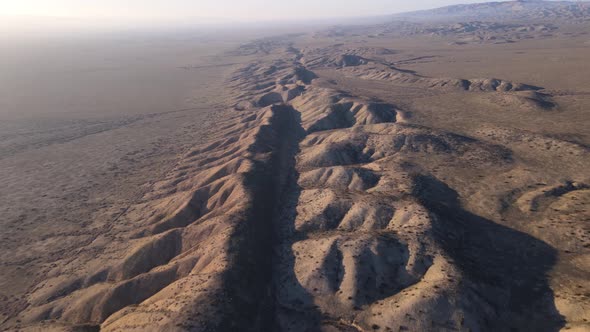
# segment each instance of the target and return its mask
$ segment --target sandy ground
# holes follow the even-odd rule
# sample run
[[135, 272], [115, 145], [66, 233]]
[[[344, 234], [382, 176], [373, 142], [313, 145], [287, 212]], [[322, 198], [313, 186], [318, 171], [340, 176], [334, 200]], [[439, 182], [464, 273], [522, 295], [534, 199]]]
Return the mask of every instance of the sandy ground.
[[[339, 28], [264, 38], [200, 52], [182, 42], [158, 56], [154, 70], [129, 65], [147, 77], [162, 77], [161, 81], [137, 83], [154, 98], [143, 110], [136, 104], [125, 113], [108, 113], [98, 119], [91, 107], [75, 115], [53, 115], [49, 121], [32, 121], [13, 114], [3, 125], [0, 155], [2, 212], [1, 327], [9, 330], [202, 331], [549, 331], [590, 329], [590, 212], [590, 153], [590, 88], [586, 59], [590, 56], [589, 25], [552, 22], [553, 28], [533, 22], [523, 27], [486, 25], [464, 32], [464, 26], [446, 25], [403, 33], [388, 26]], [[127, 94], [104, 93], [126, 104]], [[25, 102], [37, 111], [38, 100]]]
[[2, 231], [2, 264], [1, 279], [3, 321], [26, 306], [26, 299], [22, 297], [36, 283], [45, 277], [48, 267], [94, 240], [123, 219], [130, 206], [138, 204], [155, 183], [176, 166], [183, 154], [198, 142], [207, 140], [219, 119], [226, 117], [228, 112], [215, 92], [220, 89], [231, 66], [231, 56], [221, 60], [216, 55], [239, 45], [239, 41], [229, 40], [203, 47], [200, 38], [115, 37], [110, 36], [94, 40], [59, 40], [6, 43], [7, 55], [2, 64], [4, 88], [2, 92], [0, 153], [2, 216], [0, 220]]

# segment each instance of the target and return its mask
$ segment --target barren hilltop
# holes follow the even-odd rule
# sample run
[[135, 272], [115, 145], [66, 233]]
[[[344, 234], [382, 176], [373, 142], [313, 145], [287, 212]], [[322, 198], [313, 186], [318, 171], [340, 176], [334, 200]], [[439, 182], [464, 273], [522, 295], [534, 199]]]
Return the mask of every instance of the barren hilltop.
[[137, 113], [124, 119], [80, 122], [48, 131], [36, 125], [0, 137], [1, 197], [4, 205], [0, 262], [0, 329], [27, 331], [590, 331], [590, 158], [590, 4], [586, 2], [511, 1], [464, 5], [392, 16], [371, 25], [341, 25], [309, 32], [263, 37], [220, 49], [197, 64], [178, 65], [179, 73], [199, 75], [203, 88], [191, 94], [203, 106], [158, 113]]

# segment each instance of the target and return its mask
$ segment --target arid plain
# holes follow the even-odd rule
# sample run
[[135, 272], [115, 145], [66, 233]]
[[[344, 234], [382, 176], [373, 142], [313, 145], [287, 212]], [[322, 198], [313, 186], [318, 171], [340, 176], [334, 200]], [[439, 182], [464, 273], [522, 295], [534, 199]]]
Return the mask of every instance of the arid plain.
[[[455, 7], [375, 19], [376, 24], [346, 25], [267, 35], [151, 39], [124, 46], [93, 44], [69, 53], [71, 58], [90, 57], [71, 76], [48, 51], [46, 63], [15, 71], [11, 86], [1, 102], [0, 161], [1, 236], [0, 259], [0, 328], [8, 330], [49, 331], [590, 331], [590, 29], [589, 3], [518, 1]], [[6, 68], [14, 69], [23, 56], [15, 53]], [[34, 77], [42, 91], [23, 86]]]

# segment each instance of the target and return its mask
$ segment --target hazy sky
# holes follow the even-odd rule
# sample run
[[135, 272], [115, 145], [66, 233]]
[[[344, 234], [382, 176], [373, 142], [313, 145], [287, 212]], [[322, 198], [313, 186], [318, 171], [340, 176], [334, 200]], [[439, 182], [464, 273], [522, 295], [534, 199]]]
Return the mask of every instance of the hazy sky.
[[243, 21], [297, 19], [306, 18], [310, 19], [321, 18], [387, 14], [412, 10], [430, 8], [459, 3], [485, 2], [485, 0], [380, 0], [226, 0], [0, 0], [0, 16], [39, 16], [114, 19], [144, 20], [190, 18], [197, 17]]

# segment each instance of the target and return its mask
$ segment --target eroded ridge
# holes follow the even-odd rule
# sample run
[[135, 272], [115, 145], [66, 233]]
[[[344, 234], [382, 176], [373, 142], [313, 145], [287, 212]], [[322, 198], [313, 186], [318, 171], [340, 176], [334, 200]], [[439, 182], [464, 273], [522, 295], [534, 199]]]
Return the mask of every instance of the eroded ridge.
[[542, 87], [490, 77], [469, 79], [448, 77], [430, 77], [421, 75], [411, 70], [401, 69], [405, 62], [390, 60], [397, 54], [394, 50], [379, 48], [370, 48], [362, 47], [354, 48], [338, 45], [329, 47], [317, 48], [307, 48], [301, 51], [301, 60], [303, 64], [312, 70], [320, 72], [329, 72], [345, 78], [382, 82], [398, 86], [420, 88], [438, 93], [453, 92], [495, 93], [491, 99], [496, 103], [511, 107], [538, 110], [550, 110], [557, 107], [552, 95]]
[[[300, 115], [305, 136], [300, 143], [291, 183], [283, 197], [275, 223], [275, 244], [273, 266], [274, 329], [289, 331], [312, 330], [463, 330], [525, 328], [535, 321], [540, 329], [558, 329], [563, 322], [551, 302], [552, 292], [544, 276], [555, 261], [555, 250], [539, 240], [464, 210], [454, 190], [436, 176], [437, 169], [450, 161], [458, 168], [469, 169], [476, 163], [502, 172], [520, 167], [509, 149], [473, 138], [411, 124], [411, 113], [381, 101], [362, 98], [309, 81], [295, 80], [289, 88], [282, 87], [283, 80], [264, 77], [269, 85], [262, 95], [277, 94], [272, 102], [278, 104], [289, 103]], [[537, 87], [492, 80], [470, 80], [467, 88], [461, 83], [448, 83], [461, 89], [482, 92], [536, 91]], [[367, 59], [347, 55], [338, 59], [333, 68], [360, 67], [371, 63]], [[291, 68], [314, 68], [318, 63], [306, 62], [305, 51], [293, 52], [292, 48], [288, 51], [297, 54]], [[293, 70], [283, 62], [284, 67], [266, 68], [257, 64], [255, 72], [277, 73], [278, 77]], [[297, 95], [278, 98], [278, 92], [297, 88]], [[423, 85], [423, 79], [411, 79], [406, 83]], [[522, 245], [530, 248], [519, 254], [512, 253]], [[256, 76], [243, 75], [240, 79], [257, 81]], [[431, 83], [427, 88], [438, 89], [439, 85]], [[499, 242], [489, 240], [497, 237], [507, 239]], [[527, 263], [532, 265], [526, 269], [517, 268]]]
[[[365, 330], [381, 328], [396, 330], [423, 330], [497, 328], [511, 324], [521, 324], [538, 315], [535, 311], [524, 313], [522, 317], [515, 317], [511, 307], [504, 307], [515, 295], [509, 291], [495, 298], [489, 298], [481, 293], [492, 293], [498, 286], [484, 276], [470, 274], [472, 269], [483, 269], [478, 262], [475, 268], [458, 263], [470, 248], [457, 249], [448, 243], [479, 233], [479, 229], [465, 236], [462, 224], [456, 224], [455, 218], [465, 218], [467, 223], [478, 216], [462, 216], [460, 204], [455, 200], [448, 201], [450, 212], [437, 206], [453, 194], [453, 190], [442, 184], [444, 191], [438, 192], [423, 187], [441, 183], [419, 165], [431, 157], [453, 158], [458, 164], [475, 160], [484, 164], [510, 167], [513, 162], [510, 151], [469, 138], [417, 126], [390, 121], [377, 124], [356, 124], [310, 131], [301, 144], [296, 167], [299, 179], [296, 189], [298, 197], [297, 203], [283, 219], [282, 239], [276, 271], [277, 323], [281, 330]], [[318, 117], [318, 107], [311, 107], [308, 114], [302, 107], [302, 118], [328, 119], [332, 111], [329, 107]], [[494, 269], [502, 269], [502, 263], [496, 261], [489, 269], [502, 283], [511, 280]], [[482, 259], [496, 255], [494, 244], [487, 246], [479, 253]], [[492, 234], [511, 233], [499, 226], [496, 230], [490, 222], [482, 219], [481, 224], [488, 223]], [[542, 244], [542, 253], [551, 261], [551, 249]], [[559, 318], [552, 317], [549, 321], [556, 327], [559, 323]], [[540, 307], [539, 312], [551, 313], [551, 308]], [[535, 283], [544, 282], [526, 273], [525, 278], [535, 278]], [[307, 93], [313, 93], [311, 88], [299, 98], [304, 101]], [[543, 287], [544, 295], [550, 292], [545, 282]], [[527, 241], [542, 243], [522, 235]]]
[[[535, 214], [549, 217], [551, 209], [567, 208], [565, 198], [588, 199], [588, 179], [531, 185], [547, 179], [530, 170], [518, 144], [512, 150], [506, 142], [537, 145], [544, 150], [565, 149], [574, 157], [585, 158], [588, 148], [566, 141], [498, 128], [482, 128], [476, 138], [414, 123], [411, 111], [383, 100], [331, 86], [322, 81], [322, 72], [330, 70], [346, 75], [369, 75], [369, 79], [439, 91], [448, 89], [509, 98], [531, 98], [536, 109], [553, 101], [533, 86], [498, 80], [430, 79], [368, 58], [372, 55], [389, 55], [396, 52], [383, 49], [351, 49], [342, 54], [296, 48], [294, 43], [270, 39], [243, 46], [238, 53], [261, 55], [255, 61], [236, 70], [230, 80], [232, 116], [224, 121], [210, 143], [195, 146], [166, 178], [156, 182], [141, 204], [131, 207], [126, 215], [127, 223], [116, 224], [70, 260], [62, 262], [28, 294], [28, 306], [18, 317], [31, 327], [78, 327], [115, 331], [150, 330], [243, 331], [464, 331], [559, 330], [565, 323], [557, 309], [548, 274], [556, 262], [557, 252], [551, 245], [531, 235], [526, 226], [502, 225], [504, 218]], [[527, 174], [509, 195], [489, 184], [498, 175]], [[481, 204], [507, 204], [497, 215], [482, 212]], [[584, 166], [581, 161], [568, 167], [569, 175]]]
[[[86, 270], [68, 270], [68, 264], [48, 276], [30, 296], [31, 306], [21, 315], [27, 323], [52, 319], [68, 324], [99, 325], [105, 330], [123, 330], [153, 328], [215, 328], [222, 318], [220, 313], [226, 304], [228, 290], [224, 282], [228, 269], [235, 266], [242, 236], [235, 233], [254, 220], [257, 194], [253, 192], [252, 178], [256, 178], [260, 172], [266, 172], [267, 162], [272, 159], [274, 138], [276, 110], [270, 107], [254, 113], [244, 112], [237, 115], [220, 128], [219, 139], [214, 143], [197, 148], [187, 153], [183, 161], [166, 179], [155, 184], [155, 190], [146, 195], [146, 204], [132, 208], [134, 214], [145, 217], [132, 230], [115, 232], [119, 238], [126, 243], [126, 247], [103, 253], [111, 256], [111, 266], [96, 266], [102, 257], [87, 257], [92, 251], [92, 245], [81, 249], [79, 260], [86, 260]], [[99, 242], [113, 237], [107, 234]]]
[[[532, 325], [544, 330], [557, 330], [563, 322], [552, 301], [552, 292], [545, 275], [557, 258], [555, 250], [537, 239], [467, 211], [459, 201], [457, 192], [436, 176], [437, 171], [451, 161], [456, 168], [469, 170], [475, 165], [485, 165], [496, 172], [505, 172], [522, 168], [509, 148], [473, 138], [411, 124], [411, 113], [381, 101], [363, 99], [342, 91], [315, 84], [313, 79], [310, 84], [298, 80], [299, 94], [293, 98], [277, 99], [276, 103], [290, 103], [301, 115], [301, 125], [306, 134], [296, 159], [294, 180], [281, 205], [276, 231], [276, 255], [273, 265], [275, 329], [288, 331], [311, 330], [497, 330], [526, 328]], [[536, 91], [535, 87], [493, 80], [469, 80], [469, 89], [458, 83], [459, 89], [489, 92]], [[370, 61], [343, 55], [334, 68], [365, 66]], [[315, 66], [298, 57], [293, 66]]]

